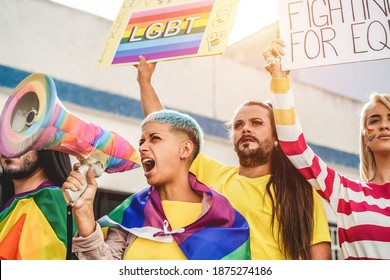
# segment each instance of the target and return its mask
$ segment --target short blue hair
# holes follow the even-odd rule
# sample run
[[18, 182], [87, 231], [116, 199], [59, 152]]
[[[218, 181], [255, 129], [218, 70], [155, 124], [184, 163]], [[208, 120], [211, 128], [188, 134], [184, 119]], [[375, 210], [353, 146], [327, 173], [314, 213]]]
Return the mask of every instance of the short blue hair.
[[199, 125], [196, 120], [187, 114], [176, 111], [174, 110], [165, 109], [150, 113], [142, 122], [141, 125], [142, 129], [147, 124], [152, 122], [171, 125], [172, 130], [177, 131], [183, 133], [188, 136], [193, 143], [195, 148], [193, 155], [193, 159], [199, 154], [203, 146], [204, 139], [204, 135], [203, 131]]

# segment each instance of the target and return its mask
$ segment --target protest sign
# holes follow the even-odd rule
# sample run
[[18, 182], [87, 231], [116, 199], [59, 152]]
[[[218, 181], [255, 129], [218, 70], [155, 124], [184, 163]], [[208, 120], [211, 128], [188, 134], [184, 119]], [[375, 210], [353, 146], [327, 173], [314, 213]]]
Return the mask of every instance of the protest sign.
[[306, 0], [302, 1], [292, 0], [279, 0], [279, 18], [280, 36], [286, 44], [285, 50], [286, 54], [282, 61], [283, 69], [286, 70], [326, 65], [372, 60], [390, 58], [390, 0]]
[[124, 64], [138, 64], [140, 55], [145, 56], [148, 61], [155, 61], [200, 56], [223, 54], [226, 48], [228, 36], [231, 31], [238, 8], [239, 0], [155, 0], [125, 0], [112, 26], [107, 40], [97, 64], [100, 67]]

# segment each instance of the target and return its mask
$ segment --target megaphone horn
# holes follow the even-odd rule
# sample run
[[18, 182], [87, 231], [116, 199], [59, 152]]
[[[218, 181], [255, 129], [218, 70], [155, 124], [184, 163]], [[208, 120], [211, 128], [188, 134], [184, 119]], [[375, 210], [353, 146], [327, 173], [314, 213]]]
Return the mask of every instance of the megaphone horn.
[[[57, 96], [55, 84], [52, 78], [45, 74], [37, 73], [27, 77], [16, 87], [4, 106], [0, 119], [0, 153], [6, 157], [17, 157], [31, 150], [49, 149], [73, 155], [84, 165], [79, 170], [84, 176], [90, 165], [95, 165], [95, 177], [100, 176], [103, 171], [110, 173], [127, 171], [140, 166], [140, 159], [134, 147], [127, 141], [117, 134], [85, 121], [67, 111], [60, 101]], [[82, 191], [76, 192], [69, 191], [67, 197], [69, 202], [74, 203], [85, 189], [86, 183]]]

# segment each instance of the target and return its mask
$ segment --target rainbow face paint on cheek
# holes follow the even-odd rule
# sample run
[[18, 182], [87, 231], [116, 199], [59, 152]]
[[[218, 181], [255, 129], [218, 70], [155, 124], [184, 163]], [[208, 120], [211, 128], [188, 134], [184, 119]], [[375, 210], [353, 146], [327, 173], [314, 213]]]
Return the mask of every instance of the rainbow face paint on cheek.
[[375, 138], [376, 134], [374, 130], [375, 129], [372, 129], [366, 128], [365, 131], [366, 136], [369, 142], [370, 140], [370, 142]]

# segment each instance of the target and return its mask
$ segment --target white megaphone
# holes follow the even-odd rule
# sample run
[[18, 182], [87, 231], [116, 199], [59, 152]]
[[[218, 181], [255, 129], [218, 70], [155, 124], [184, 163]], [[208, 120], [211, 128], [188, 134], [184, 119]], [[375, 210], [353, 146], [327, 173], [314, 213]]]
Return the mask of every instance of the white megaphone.
[[[52, 78], [44, 74], [36, 73], [27, 77], [16, 87], [4, 106], [0, 120], [0, 153], [6, 157], [17, 157], [31, 150], [49, 149], [70, 154], [76, 157], [82, 165], [78, 170], [85, 178], [88, 168], [93, 164], [95, 171], [95, 177], [99, 177], [103, 172], [112, 173], [126, 171], [140, 166], [140, 160], [138, 154], [131, 144], [117, 134], [103, 129], [71, 114], [65, 108], [57, 97], [55, 84]], [[68, 190], [65, 194], [69, 203], [74, 203], [84, 191], [87, 186], [86, 179], [82, 190], [75, 192]]]

